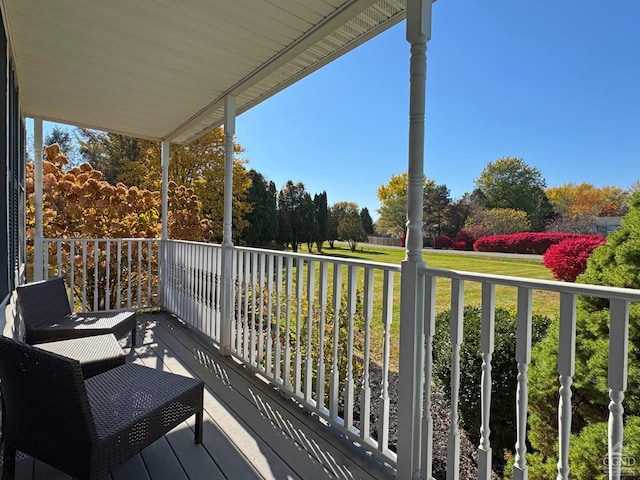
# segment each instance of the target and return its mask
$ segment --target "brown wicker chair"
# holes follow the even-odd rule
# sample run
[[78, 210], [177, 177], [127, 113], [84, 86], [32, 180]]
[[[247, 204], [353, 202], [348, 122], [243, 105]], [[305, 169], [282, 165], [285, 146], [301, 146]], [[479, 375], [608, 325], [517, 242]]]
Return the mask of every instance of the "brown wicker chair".
[[14, 476], [16, 450], [21, 451], [81, 480], [93, 480], [101, 477], [143, 449], [192, 415], [196, 414], [195, 443], [201, 443], [203, 418], [203, 381], [160, 371], [129, 363], [85, 380], [79, 362], [8, 338], [0, 336], [0, 386], [3, 403], [3, 422], [4, 460], [3, 479], [10, 479]]
[[72, 313], [69, 303], [63, 277], [55, 277], [48, 280], [31, 283], [16, 287], [21, 314], [25, 327], [25, 341], [30, 344], [40, 343], [105, 334], [114, 334], [118, 339], [126, 337], [131, 332], [131, 346], [136, 347], [136, 315], [135, 311]]

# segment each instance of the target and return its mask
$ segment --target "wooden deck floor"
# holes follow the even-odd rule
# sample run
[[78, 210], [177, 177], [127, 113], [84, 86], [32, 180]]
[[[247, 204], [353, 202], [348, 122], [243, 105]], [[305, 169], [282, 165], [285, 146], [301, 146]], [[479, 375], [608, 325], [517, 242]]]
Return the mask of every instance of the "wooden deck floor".
[[[230, 358], [221, 356], [205, 338], [164, 313], [146, 313], [139, 316], [146, 326], [144, 342], [139, 342], [135, 351], [129, 351], [128, 360], [154, 368], [200, 378], [205, 381], [205, 420], [203, 445], [193, 444], [193, 421], [185, 422], [111, 473], [108, 480], [208, 480], [225, 479], [242, 480], [265, 479], [283, 480], [304, 479], [393, 479], [393, 470], [371, 459], [351, 442], [288, 399], [283, 398], [278, 392]], [[17, 480], [70, 480], [69, 476], [39, 461], [18, 456], [16, 475]]]

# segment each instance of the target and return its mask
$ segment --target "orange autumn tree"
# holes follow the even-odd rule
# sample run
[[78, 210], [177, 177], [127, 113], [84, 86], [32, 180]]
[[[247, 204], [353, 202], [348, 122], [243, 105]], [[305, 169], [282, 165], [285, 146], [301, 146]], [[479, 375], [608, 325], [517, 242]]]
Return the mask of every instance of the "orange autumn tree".
[[[93, 242], [68, 241], [59, 248], [55, 243], [48, 243], [49, 275], [63, 275], [78, 293], [85, 292], [87, 299], [83, 308], [118, 308], [117, 299], [135, 302], [149, 303], [151, 299], [138, 297], [146, 294], [146, 289], [131, 288], [131, 284], [157, 284], [157, 243], [148, 241], [142, 248], [133, 248], [128, 245], [121, 246], [119, 254], [121, 262], [118, 266], [118, 243], [107, 239], [132, 238], [158, 238], [161, 232], [160, 211], [160, 193], [119, 184], [114, 186], [102, 179], [102, 173], [85, 164], [74, 168], [67, 168], [68, 162], [56, 143], [45, 149], [46, 158], [43, 163], [43, 232], [45, 238], [94, 239]], [[170, 182], [169, 187], [169, 238], [207, 242], [211, 236], [209, 221], [202, 219], [200, 202], [192, 189]], [[27, 164], [27, 232], [29, 240], [34, 238], [35, 216], [34, 170], [32, 164]], [[138, 262], [153, 266], [150, 275], [147, 268], [137, 269]], [[28, 251], [32, 256], [33, 244]]]

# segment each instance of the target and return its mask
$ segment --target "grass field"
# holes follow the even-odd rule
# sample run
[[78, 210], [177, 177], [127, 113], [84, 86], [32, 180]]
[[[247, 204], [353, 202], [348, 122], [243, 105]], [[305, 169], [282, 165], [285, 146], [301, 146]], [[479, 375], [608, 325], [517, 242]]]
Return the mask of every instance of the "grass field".
[[[504, 258], [459, 254], [453, 253], [425, 253], [423, 257], [427, 266], [445, 269], [540, 279], [551, 280], [552, 276], [547, 268], [543, 266], [541, 260], [526, 258]], [[352, 253], [346, 246], [336, 245], [335, 249], [323, 248], [323, 256], [393, 264], [400, 264], [404, 259], [405, 254], [404, 250], [366, 245]], [[558, 315], [559, 295], [551, 292], [535, 291], [533, 295], [533, 312], [553, 318]], [[392, 347], [391, 360], [393, 367], [397, 367], [397, 350], [399, 331], [400, 283], [398, 277], [394, 286], [394, 311], [391, 329], [391, 343]], [[450, 279], [438, 278], [436, 285], [436, 311], [441, 312], [450, 309]], [[515, 309], [517, 301], [517, 288], [498, 286], [496, 290], [496, 306]], [[481, 302], [481, 284], [477, 282], [465, 282], [465, 305], [479, 306]], [[372, 354], [375, 359], [380, 353], [381, 343], [383, 334], [382, 325], [374, 320], [372, 324]], [[382, 305], [380, 300], [374, 300], [374, 319], [381, 318]], [[382, 275], [375, 277], [375, 290], [382, 289]]]

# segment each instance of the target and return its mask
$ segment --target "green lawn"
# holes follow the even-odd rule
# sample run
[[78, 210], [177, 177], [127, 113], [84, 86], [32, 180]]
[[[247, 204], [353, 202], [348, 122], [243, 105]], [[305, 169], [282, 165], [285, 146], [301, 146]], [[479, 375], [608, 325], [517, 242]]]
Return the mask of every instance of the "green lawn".
[[[502, 258], [465, 255], [453, 253], [425, 253], [423, 258], [427, 265], [436, 268], [551, 280], [552, 276], [547, 268], [543, 266], [541, 261], [536, 259]], [[392, 264], [400, 264], [404, 258], [405, 254], [404, 250], [366, 245], [352, 253], [346, 246], [338, 245], [333, 249], [325, 247], [322, 255]], [[533, 311], [553, 318], [558, 314], [559, 298], [557, 293], [535, 291], [533, 297]], [[400, 292], [399, 277], [397, 277], [394, 287], [394, 316], [391, 330], [392, 336], [392, 362], [396, 367], [397, 355], [397, 343], [399, 332], [399, 316]], [[450, 280], [438, 278], [436, 294], [436, 310], [440, 312], [450, 309]], [[515, 288], [498, 286], [496, 290], [496, 306], [515, 309], [517, 301], [517, 293]], [[481, 285], [477, 282], [465, 282], [465, 305], [481, 305]], [[374, 358], [380, 354], [382, 335], [382, 325], [374, 320], [372, 324], [372, 354]], [[380, 318], [382, 306], [378, 299], [374, 304], [374, 318]], [[382, 275], [375, 275], [375, 288], [378, 292], [382, 287]]]

